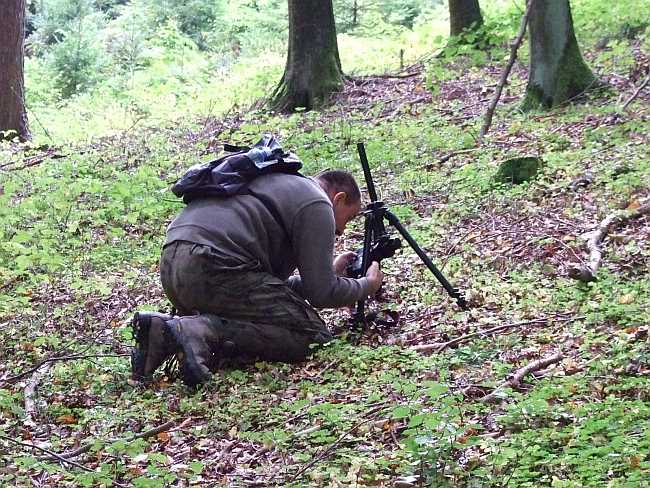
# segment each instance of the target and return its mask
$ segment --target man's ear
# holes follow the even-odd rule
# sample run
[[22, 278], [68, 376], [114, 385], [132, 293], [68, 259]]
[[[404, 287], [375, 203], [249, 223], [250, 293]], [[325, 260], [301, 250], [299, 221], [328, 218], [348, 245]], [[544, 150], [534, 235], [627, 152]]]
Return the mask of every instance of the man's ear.
[[338, 192], [334, 194], [332, 201], [333, 206], [335, 206], [339, 203], [346, 204], [347, 200], [347, 193], [345, 192]]

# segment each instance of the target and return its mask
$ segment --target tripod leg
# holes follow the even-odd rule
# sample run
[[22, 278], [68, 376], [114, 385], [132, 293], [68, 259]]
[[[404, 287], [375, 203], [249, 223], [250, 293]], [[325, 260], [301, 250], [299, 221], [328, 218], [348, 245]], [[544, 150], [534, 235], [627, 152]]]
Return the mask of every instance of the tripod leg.
[[451, 297], [455, 299], [461, 309], [467, 309], [467, 305], [459, 290], [451, 285], [434, 264], [399, 220], [393, 213], [387, 210], [385, 215], [389, 223], [397, 229], [397, 230], [407, 242], [437, 279], [442, 285]]
[[[370, 264], [368, 261], [369, 259], [369, 251], [372, 244], [372, 234], [371, 215], [366, 215], [366, 218], [364, 222], [364, 240], [362, 262], [362, 277], [364, 276]], [[358, 300], [354, 320], [355, 322], [363, 324], [365, 321], [365, 300]]]

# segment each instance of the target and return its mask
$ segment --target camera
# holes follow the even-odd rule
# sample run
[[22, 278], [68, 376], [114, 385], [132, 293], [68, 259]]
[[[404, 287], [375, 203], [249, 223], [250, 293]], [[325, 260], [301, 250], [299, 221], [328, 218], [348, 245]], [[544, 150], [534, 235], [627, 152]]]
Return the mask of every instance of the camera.
[[[387, 235], [384, 235], [375, 241], [371, 246], [368, 255], [368, 266], [374, 261], [379, 263], [382, 259], [392, 257], [401, 246], [401, 242], [399, 238], [392, 238]], [[346, 269], [348, 277], [354, 278], [358, 278], [362, 277], [363, 269], [362, 270], [363, 252], [363, 248], [356, 252], [356, 257], [348, 265]]]

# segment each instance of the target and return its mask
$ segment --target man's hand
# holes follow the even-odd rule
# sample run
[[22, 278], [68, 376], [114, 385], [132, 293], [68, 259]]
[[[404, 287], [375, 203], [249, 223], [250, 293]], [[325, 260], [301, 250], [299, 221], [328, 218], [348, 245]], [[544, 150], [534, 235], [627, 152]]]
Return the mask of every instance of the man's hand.
[[379, 289], [382, 283], [383, 279], [383, 274], [379, 266], [379, 262], [373, 261], [366, 273], [366, 277], [370, 285], [369, 294], [374, 295]]
[[334, 260], [333, 265], [334, 271], [337, 276], [347, 276], [346, 268], [351, 261], [356, 258], [356, 252], [349, 251], [337, 256]]

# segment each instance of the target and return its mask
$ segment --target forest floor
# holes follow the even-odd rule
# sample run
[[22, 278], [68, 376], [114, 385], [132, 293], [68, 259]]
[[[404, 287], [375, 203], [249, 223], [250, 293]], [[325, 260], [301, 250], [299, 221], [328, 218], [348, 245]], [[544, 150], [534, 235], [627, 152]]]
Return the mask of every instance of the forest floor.
[[[589, 261], [586, 239], [612, 211], [642, 209], [650, 200], [650, 90], [644, 91], [625, 111], [620, 108], [646, 76], [648, 57], [638, 49], [622, 70], [599, 75], [610, 87], [550, 112], [520, 113], [517, 108], [525, 89], [526, 67], [516, 64], [491, 130], [479, 145], [477, 132], [501, 71], [498, 63], [474, 64], [464, 57], [443, 65], [432, 59], [394, 76], [352, 78], [330, 108], [320, 113], [272, 116], [258, 109], [185, 125], [130, 133], [79, 148], [41, 148], [9, 155], [0, 165], [0, 204], [4, 236], [0, 253], [0, 433], [0, 484], [19, 486], [555, 486], [650, 486], [650, 247], [650, 216], [643, 215], [611, 228], [603, 241], [603, 260], [595, 282], [583, 283], [570, 278], [571, 268]], [[170, 310], [157, 279], [157, 262], [167, 223], [182, 208], [167, 189], [182, 170], [227, 142], [252, 143], [265, 131], [273, 131], [305, 161], [307, 174], [329, 167], [346, 167], [361, 175], [354, 144], [364, 140], [380, 194], [450, 281], [464, 292], [473, 307], [462, 312], [408, 247], [383, 264], [387, 279], [380, 295], [367, 305], [374, 317], [362, 333], [349, 327], [349, 310], [323, 312], [339, 338], [300, 365], [259, 363], [243, 369], [223, 371], [197, 392], [161, 375], [149, 388], [130, 381], [131, 316], [138, 309]], [[544, 165], [532, 181], [518, 185], [494, 182], [500, 161], [528, 155], [542, 158]], [[362, 238], [360, 221], [336, 244], [339, 249], [357, 249]]]

